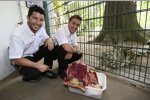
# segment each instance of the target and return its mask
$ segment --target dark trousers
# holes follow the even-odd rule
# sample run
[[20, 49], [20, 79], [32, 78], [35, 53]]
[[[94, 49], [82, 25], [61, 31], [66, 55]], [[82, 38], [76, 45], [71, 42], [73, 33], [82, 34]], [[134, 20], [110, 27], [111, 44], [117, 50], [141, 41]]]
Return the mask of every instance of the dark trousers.
[[58, 72], [60, 72], [65, 71], [68, 66], [68, 64], [69, 64], [80, 59], [82, 57], [82, 53], [78, 54], [79, 53], [73, 53], [73, 55], [71, 59], [67, 60], [66, 61], [65, 57], [67, 53], [68, 52], [64, 50], [62, 46], [56, 46], [57, 50], [58, 62], [59, 66], [58, 67]]
[[[49, 51], [47, 47], [43, 47], [45, 46], [43, 44], [42, 47], [41, 45], [39, 49], [34, 55], [33, 53], [33, 57], [30, 56], [24, 58], [26, 58], [31, 61], [36, 62], [42, 59], [43, 57], [44, 59], [44, 64], [48, 65], [51, 70], [53, 62], [53, 57], [52, 56], [54, 55], [52, 55], [54, 51]], [[28, 78], [34, 80], [38, 79], [40, 76], [44, 74], [45, 73], [43, 73], [38, 70], [34, 68], [31, 68], [26, 66], [22, 66], [16, 65], [16, 67], [20, 67], [19, 71], [22, 76], [23, 74], [23, 76]]]

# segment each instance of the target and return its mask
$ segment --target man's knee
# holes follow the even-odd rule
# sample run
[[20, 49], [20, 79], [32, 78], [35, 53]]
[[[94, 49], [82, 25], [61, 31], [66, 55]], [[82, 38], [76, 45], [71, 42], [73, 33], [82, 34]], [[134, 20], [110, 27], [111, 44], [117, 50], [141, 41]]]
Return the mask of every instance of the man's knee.
[[79, 59], [82, 58], [83, 54], [81, 52], [79, 55]]
[[73, 55], [75, 59], [81, 59], [83, 55], [82, 53], [76, 53]]

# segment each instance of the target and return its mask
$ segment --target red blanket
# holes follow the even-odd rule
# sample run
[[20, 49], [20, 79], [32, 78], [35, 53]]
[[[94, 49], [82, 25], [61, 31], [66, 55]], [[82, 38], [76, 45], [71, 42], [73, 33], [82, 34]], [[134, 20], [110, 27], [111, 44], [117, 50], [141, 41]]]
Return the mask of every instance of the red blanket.
[[65, 77], [64, 82], [65, 85], [71, 86], [77, 88], [78, 88], [84, 91], [84, 87], [92, 84], [96, 84], [98, 83], [96, 73], [95, 71], [89, 71], [87, 65], [81, 63], [73, 62], [75, 63], [71, 63], [73, 64], [67, 68], [67, 77]]

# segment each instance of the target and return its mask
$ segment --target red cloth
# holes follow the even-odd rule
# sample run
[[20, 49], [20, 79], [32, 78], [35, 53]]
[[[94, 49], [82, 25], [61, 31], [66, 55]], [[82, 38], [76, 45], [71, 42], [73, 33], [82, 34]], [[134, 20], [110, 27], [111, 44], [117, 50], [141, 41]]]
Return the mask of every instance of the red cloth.
[[68, 66], [67, 72], [67, 76], [64, 81], [68, 81], [72, 79], [72, 78], [76, 78], [81, 82], [82, 82], [84, 86], [85, 86], [89, 85], [90, 81], [89, 79], [89, 75], [87, 69], [87, 65], [75, 62], [73, 63], [72, 64], [69, 68]]

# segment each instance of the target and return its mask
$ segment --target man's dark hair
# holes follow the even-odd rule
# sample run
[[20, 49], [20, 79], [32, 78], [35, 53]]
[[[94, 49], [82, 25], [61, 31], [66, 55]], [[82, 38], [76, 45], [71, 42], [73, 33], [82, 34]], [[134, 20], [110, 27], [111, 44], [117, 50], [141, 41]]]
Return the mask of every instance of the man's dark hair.
[[28, 14], [29, 18], [31, 16], [33, 12], [37, 12], [44, 15], [45, 17], [45, 13], [44, 8], [43, 10], [40, 6], [34, 5], [32, 5], [29, 9]]
[[82, 18], [78, 15], [74, 15], [69, 18], [69, 23], [73, 18], [80, 19], [78, 20], [82, 21]]

